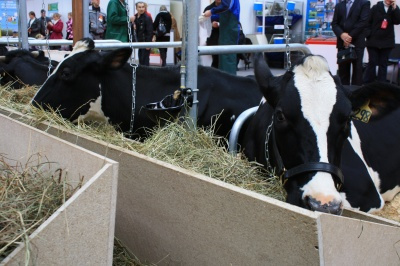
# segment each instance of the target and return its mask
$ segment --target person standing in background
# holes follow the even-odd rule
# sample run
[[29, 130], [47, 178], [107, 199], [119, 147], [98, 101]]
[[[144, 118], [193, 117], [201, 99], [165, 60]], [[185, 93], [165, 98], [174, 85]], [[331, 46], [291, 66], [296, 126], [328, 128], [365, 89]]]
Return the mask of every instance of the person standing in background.
[[145, 7], [145, 11], [146, 15], [150, 17], [151, 20], [153, 20], [152, 16], [150, 12], [148, 12], [148, 5], [145, 1], [144, 3]]
[[[69, 12], [68, 15], [68, 21], [66, 23], [66, 39], [69, 40], [73, 40], [73, 23], [72, 12]], [[73, 48], [72, 45], [67, 45], [69, 46], [64, 46], [64, 49], [68, 51], [72, 51]]]
[[[122, 42], [129, 42], [128, 33], [128, 17], [127, 13], [125, 0], [110, 0], [107, 7], [107, 28], [105, 36], [106, 39], [113, 39], [118, 40]], [[134, 17], [130, 17], [130, 21], [132, 22], [134, 21]]]
[[100, 0], [92, 0], [92, 4], [89, 8], [89, 31], [93, 40], [97, 40], [104, 39], [105, 35], [106, 27], [106, 14], [101, 11], [100, 6]]
[[[371, 8], [371, 11], [369, 23], [370, 32], [366, 42], [369, 59], [368, 65], [364, 77], [364, 82], [367, 83], [372, 82], [375, 80], [386, 82], [387, 80], [387, 69], [389, 56], [391, 51], [395, 45], [395, 38], [394, 25], [400, 24], [400, 9], [396, 4], [395, 0], [385, 0], [379, 2]], [[376, 66], [378, 66], [378, 75], [376, 75]]]
[[[47, 23], [48, 29], [51, 32], [50, 39], [62, 39], [63, 37], [62, 31], [63, 29], [63, 23], [61, 20], [61, 15], [58, 13], [54, 13], [53, 16], [53, 21]], [[54, 46], [51, 48], [55, 49], [59, 49], [62, 47], [60, 46]]]
[[[145, 10], [145, 6], [144, 2], [136, 2], [136, 7], [137, 13], [134, 17], [134, 29], [136, 33], [137, 42], [152, 42], [153, 36], [153, 22], [151, 18], [146, 14]], [[139, 64], [149, 66], [150, 62], [150, 48], [143, 49], [139, 49], [138, 52], [139, 60]]]
[[69, 40], [73, 40], [73, 25], [72, 12], [69, 12], [68, 15], [68, 21], [66, 23], [66, 39]]
[[28, 23], [28, 37], [32, 37], [35, 38], [38, 33], [39, 35], [40, 31], [40, 22], [36, 17], [35, 12], [31, 11], [29, 13], [29, 17], [30, 19]]
[[51, 22], [51, 18], [46, 16], [46, 12], [43, 8], [41, 11], [41, 17], [39, 18], [40, 28], [40, 34], [44, 36], [46, 36], [46, 33], [48, 33], [47, 26], [46, 24], [49, 22]]
[[[239, 0], [221, 0], [221, 4], [203, 13], [203, 17], [210, 17], [213, 15], [219, 14], [220, 17], [219, 22], [219, 45], [238, 45], [239, 31], [240, 3]], [[236, 54], [224, 54], [219, 56], [219, 69], [231, 74], [236, 75], [237, 65], [237, 58]]]
[[[166, 29], [166, 33], [162, 36], [160, 36], [154, 35], [153, 40], [153, 41], [160, 42], [169, 42], [170, 40], [170, 32], [172, 24], [172, 18], [165, 5], [160, 6], [160, 13], [158, 13], [153, 24], [153, 29], [155, 34], [156, 33], [160, 23], [164, 23]], [[159, 48], [161, 60], [162, 62], [162, 66], [166, 66], [167, 50], [167, 48]]]
[[[219, 33], [219, 14], [214, 14], [216, 15], [211, 15], [211, 19], [212, 27], [211, 33], [206, 42], [208, 47], [209, 46], [213, 46], [218, 45]], [[211, 66], [215, 68], [218, 68], [219, 64], [219, 55], [212, 55], [212, 62]], [[215, 0], [214, 2], [206, 7], [203, 12], [204, 13], [209, 10], [221, 4], [221, 0]]]
[[[332, 29], [337, 37], [337, 50], [347, 49], [351, 44], [355, 46], [355, 50], [357, 57], [357, 59], [350, 62], [342, 63], [338, 65], [338, 74], [343, 85], [362, 85], [363, 81], [362, 75], [363, 75], [362, 63], [365, 46], [365, 39], [368, 33], [368, 24], [370, 12], [370, 2], [367, 0], [348, 0], [340, 2], [336, 5], [332, 22]], [[351, 66], [353, 67], [351, 72]]]

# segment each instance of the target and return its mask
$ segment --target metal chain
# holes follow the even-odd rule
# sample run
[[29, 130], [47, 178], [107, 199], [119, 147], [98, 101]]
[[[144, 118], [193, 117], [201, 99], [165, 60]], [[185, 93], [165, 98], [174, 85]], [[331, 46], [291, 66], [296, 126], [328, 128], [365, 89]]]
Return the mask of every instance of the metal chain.
[[284, 8], [285, 6], [284, 15], [284, 37], [286, 45], [286, 49], [285, 54], [286, 58], [285, 65], [285, 69], [287, 70], [291, 68], [290, 49], [289, 42], [290, 44], [290, 39], [289, 34], [290, 32], [288, 22], [288, 13], [287, 4], [288, 0], [284, 0]]
[[266, 132], [265, 147], [265, 157], [267, 164], [267, 171], [272, 175], [270, 176], [274, 176], [274, 170], [271, 165], [270, 163], [269, 150], [269, 141], [270, 137], [273, 127], [274, 116], [272, 116], [272, 120], [271, 123], [268, 127]]
[[[45, 15], [44, 19], [44, 23], [45, 29], [44, 28], [45, 34], [46, 44], [46, 48], [48, 59], [48, 68], [47, 77], [49, 77], [51, 72], [51, 58], [49, 44], [49, 38], [48, 34], [49, 32], [47, 28], [47, 18]], [[43, 0], [42, 5], [42, 9], [46, 11], [45, 6], [44, 0]]]
[[133, 41], [132, 32], [129, 15], [129, 8], [128, 3], [126, 0], [125, 9], [126, 7], [127, 17], [127, 22], [129, 41], [132, 52], [129, 62], [129, 64], [132, 68], [132, 95], [131, 116], [129, 132], [129, 135], [132, 136], [133, 134], [134, 121], [135, 117], [136, 95], [136, 71], [138, 66], [136, 63], [136, 59], [135, 50], [133, 47]]

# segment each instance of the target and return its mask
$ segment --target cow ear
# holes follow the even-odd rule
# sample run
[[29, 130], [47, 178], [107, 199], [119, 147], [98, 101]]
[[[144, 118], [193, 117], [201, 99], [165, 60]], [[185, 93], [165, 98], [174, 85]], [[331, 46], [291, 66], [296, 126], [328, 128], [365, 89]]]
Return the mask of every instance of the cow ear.
[[353, 112], [354, 111], [360, 110], [364, 105], [368, 104], [368, 106], [371, 111], [371, 118], [378, 119], [392, 111], [400, 107], [400, 87], [393, 85], [389, 83], [378, 82], [374, 82], [362, 86], [355, 90], [350, 93], [350, 98], [352, 105]]
[[132, 48], [122, 48], [110, 52], [106, 54], [102, 57], [102, 61], [101, 63], [104, 67], [109, 69], [112, 70], [116, 70], [122, 68], [126, 63], [130, 57], [132, 52]]
[[262, 53], [256, 53], [254, 57], [254, 71], [256, 80], [262, 93], [270, 105], [275, 108], [278, 101], [279, 87], [276, 81], [277, 77], [274, 77], [269, 67], [265, 61], [264, 57]]

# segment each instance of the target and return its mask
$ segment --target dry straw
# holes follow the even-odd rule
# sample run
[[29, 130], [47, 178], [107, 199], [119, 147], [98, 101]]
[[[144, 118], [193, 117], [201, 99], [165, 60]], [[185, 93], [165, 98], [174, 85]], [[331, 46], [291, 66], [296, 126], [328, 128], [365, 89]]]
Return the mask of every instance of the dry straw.
[[35, 154], [30, 157], [27, 162], [23, 164], [17, 161], [9, 159], [0, 154], [0, 262], [6, 257], [23, 241], [26, 246], [26, 261], [29, 262], [29, 236], [33, 231], [39, 227], [41, 223], [51, 216], [80, 186], [79, 183], [74, 189], [66, 183], [65, 173], [59, 168], [57, 163], [51, 163], [39, 154]]
[[[204, 129], [199, 127], [196, 131], [188, 130], [187, 124], [177, 122], [168, 124], [150, 131], [150, 137], [143, 142], [138, 142], [127, 139], [113, 127], [107, 124], [91, 123], [87, 124], [81, 123], [77, 125], [65, 120], [58, 115], [56, 110], [49, 112], [39, 109], [29, 107], [29, 103], [36, 92], [37, 87], [29, 87], [19, 90], [11, 90], [7, 87], [0, 87], [0, 105], [23, 113], [27, 116], [24, 122], [34, 126], [39, 123], [44, 122], [56, 126], [61, 126], [78, 134], [82, 134], [131, 150], [136, 151], [149, 156], [216, 179], [278, 199], [283, 201], [285, 197], [284, 189], [278, 179], [265, 172], [262, 166], [253, 162], [249, 162], [240, 155], [234, 156], [228, 153], [226, 148], [227, 140], [213, 134], [213, 128]], [[123, 247], [120, 241], [116, 240], [114, 246], [114, 265], [143, 265]]]
[[[117, 131], [111, 125], [94, 123], [75, 125], [57, 115], [57, 111], [48, 112], [35, 108], [27, 108], [27, 104], [35, 93], [36, 89], [28, 86], [25, 90], [14, 91], [0, 88], [0, 105], [22, 112], [34, 118], [30, 123], [46, 122], [52, 125], [62, 126], [69, 130], [82, 134], [131, 150], [144, 154], [149, 156], [213, 178], [281, 200], [285, 200], [285, 192], [278, 178], [272, 176], [264, 170], [262, 166], [253, 162], [248, 162], [242, 155], [234, 156], [227, 152], [227, 139], [214, 135], [212, 127], [207, 129], [199, 128], [195, 131], [189, 130], [185, 122], [166, 123], [167, 125], [150, 130], [150, 137], [142, 142], [137, 142], [124, 138], [123, 134]], [[24, 101], [18, 101], [14, 99], [21, 99]]]

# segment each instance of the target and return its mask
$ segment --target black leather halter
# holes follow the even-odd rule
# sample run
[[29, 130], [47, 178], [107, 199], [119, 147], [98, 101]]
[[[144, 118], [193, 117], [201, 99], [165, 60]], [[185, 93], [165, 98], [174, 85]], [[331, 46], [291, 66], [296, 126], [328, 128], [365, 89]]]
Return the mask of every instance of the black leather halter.
[[[330, 163], [320, 162], [310, 162], [298, 165], [290, 169], [286, 169], [284, 165], [276, 143], [275, 132], [274, 126], [272, 129], [272, 146], [273, 152], [276, 162], [276, 172], [277, 176], [281, 177], [284, 184], [288, 179], [303, 173], [318, 172], [326, 172], [331, 174], [334, 178], [335, 184], [337, 189], [340, 189], [344, 182], [344, 177], [342, 172], [340, 168]], [[274, 119], [274, 117], [271, 118]]]

